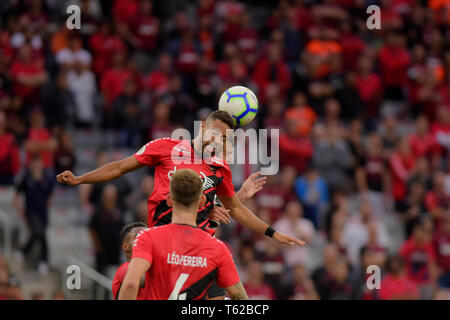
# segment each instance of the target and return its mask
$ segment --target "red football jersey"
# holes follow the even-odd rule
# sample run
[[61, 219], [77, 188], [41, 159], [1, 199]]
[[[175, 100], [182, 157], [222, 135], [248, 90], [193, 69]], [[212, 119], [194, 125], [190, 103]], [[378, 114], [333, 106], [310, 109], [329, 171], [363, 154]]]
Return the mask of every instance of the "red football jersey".
[[[118, 299], [118, 294], [128, 269], [129, 263], [130, 262], [125, 262], [117, 270], [113, 280], [112, 287], [112, 291], [114, 299]], [[137, 300], [144, 300], [145, 296], [145, 292], [144, 288], [140, 288], [138, 292]]]
[[208, 217], [210, 210], [214, 207], [215, 194], [232, 197], [235, 194], [230, 167], [225, 162], [215, 157], [210, 158], [205, 161], [194, 151], [191, 140], [180, 140], [168, 138], [161, 138], [152, 141], [143, 146], [139, 151], [135, 153], [135, 157], [139, 163], [155, 167], [155, 186], [153, 191], [148, 200], [148, 226], [157, 226], [171, 223], [172, 208], [167, 205], [166, 198], [169, 193], [170, 178], [176, 170], [185, 169], [191, 169], [198, 173], [203, 181], [203, 192], [207, 199], [205, 205], [199, 209], [197, 221], [197, 225], [202, 228], [208, 227]]
[[145, 298], [151, 300], [194, 300], [206, 298], [207, 291], [215, 279], [219, 287], [226, 288], [238, 283], [240, 279], [230, 252], [223, 242], [211, 236], [197, 227], [183, 224], [171, 224], [155, 227], [141, 231], [134, 241], [132, 258], [141, 258], [147, 260], [151, 265], [145, 275], [150, 284], [145, 289]]

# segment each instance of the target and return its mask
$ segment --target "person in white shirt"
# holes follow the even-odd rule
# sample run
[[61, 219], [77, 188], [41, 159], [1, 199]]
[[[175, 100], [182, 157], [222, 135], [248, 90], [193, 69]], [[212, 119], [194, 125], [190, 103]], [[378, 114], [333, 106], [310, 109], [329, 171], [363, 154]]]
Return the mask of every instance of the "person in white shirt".
[[[311, 243], [315, 235], [315, 229], [313, 223], [303, 217], [303, 209], [300, 203], [295, 200], [291, 200], [286, 205], [282, 218], [277, 221], [274, 225], [274, 229], [288, 235], [298, 237], [302, 239], [307, 243]], [[308, 267], [311, 263], [310, 254], [308, 246], [301, 247], [297, 246], [281, 247], [285, 262], [289, 267], [293, 267], [296, 265], [301, 264]]]
[[96, 81], [93, 72], [89, 70], [81, 60], [76, 60], [74, 64], [73, 70], [68, 71], [67, 80], [69, 89], [73, 94], [75, 102], [75, 121], [78, 126], [83, 126], [83, 127], [92, 125], [95, 119], [95, 107], [94, 103], [97, 90]]

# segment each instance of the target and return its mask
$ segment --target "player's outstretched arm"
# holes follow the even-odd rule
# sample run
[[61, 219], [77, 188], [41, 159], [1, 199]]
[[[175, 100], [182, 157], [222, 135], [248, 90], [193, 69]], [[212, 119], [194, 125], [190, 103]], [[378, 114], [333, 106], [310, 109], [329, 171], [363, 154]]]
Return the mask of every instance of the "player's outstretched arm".
[[108, 163], [100, 167], [81, 176], [76, 176], [70, 171], [65, 171], [57, 176], [57, 181], [62, 184], [73, 186], [81, 184], [85, 184], [106, 182], [120, 177], [128, 172], [133, 171], [140, 168], [144, 166], [138, 162], [134, 156], [131, 156], [121, 160]]
[[238, 282], [238, 283], [232, 286], [225, 288], [231, 300], [249, 300], [248, 296], [244, 287], [241, 281]]
[[136, 257], [131, 260], [125, 277], [119, 292], [118, 300], [136, 300], [138, 292], [140, 285], [140, 281], [145, 272], [149, 269], [151, 265], [147, 260], [140, 258]]
[[[226, 208], [230, 210], [231, 217], [240, 223], [254, 231], [260, 234], [266, 234], [270, 226], [255, 215], [245, 206], [241, 203], [235, 194], [230, 197], [219, 195], [220, 200]], [[305, 245], [305, 241], [300, 240], [290, 236], [284, 234], [276, 231], [268, 235], [281, 244], [292, 245], [296, 244], [301, 246]]]

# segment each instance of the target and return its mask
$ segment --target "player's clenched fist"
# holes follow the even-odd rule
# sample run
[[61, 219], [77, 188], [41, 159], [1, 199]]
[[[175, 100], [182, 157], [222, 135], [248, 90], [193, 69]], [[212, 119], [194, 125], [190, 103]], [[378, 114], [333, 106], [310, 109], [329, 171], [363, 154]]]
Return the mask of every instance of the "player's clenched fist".
[[295, 238], [284, 234], [279, 232], [275, 232], [272, 238], [278, 242], [282, 244], [290, 245], [294, 245], [296, 244], [302, 246], [303, 246], [307, 243], [306, 242]]
[[57, 176], [57, 181], [62, 184], [65, 184], [70, 186], [74, 186], [80, 184], [78, 177], [76, 177], [71, 171], [67, 171], [67, 170], [62, 173], [58, 175]]

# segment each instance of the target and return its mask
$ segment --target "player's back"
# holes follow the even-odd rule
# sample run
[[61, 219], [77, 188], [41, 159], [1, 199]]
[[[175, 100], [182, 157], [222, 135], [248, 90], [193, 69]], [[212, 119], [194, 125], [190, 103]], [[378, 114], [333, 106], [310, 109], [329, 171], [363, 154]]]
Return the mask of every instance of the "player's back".
[[207, 290], [216, 278], [223, 287], [231, 286], [238, 282], [239, 278], [230, 253], [223, 242], [214, 238], [197, 227], [181, 224], [171, 224], [144, 230], [136, 238], [133, 250], [133, 258], [143, 258], [150, 262], [151, 266], [146, 275], [150, 285], [147, 288], [147, 299], [201, 299], [206, 297]]

